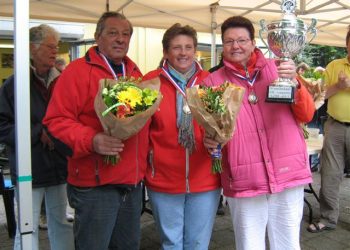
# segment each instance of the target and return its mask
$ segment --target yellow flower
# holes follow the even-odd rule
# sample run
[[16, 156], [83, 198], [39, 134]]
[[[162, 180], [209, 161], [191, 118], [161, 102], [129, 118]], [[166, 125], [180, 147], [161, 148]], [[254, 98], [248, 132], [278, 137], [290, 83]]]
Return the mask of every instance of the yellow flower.
[[139, 89], [132, 87], [128, 87], [127, 89], [118, 93], [117, 92], [117, 97], [118, 101], [129, 105], [132, 108], [136, 108], [134, 107], [138, 104], [141, 105], [142, 99], [142, 91]]

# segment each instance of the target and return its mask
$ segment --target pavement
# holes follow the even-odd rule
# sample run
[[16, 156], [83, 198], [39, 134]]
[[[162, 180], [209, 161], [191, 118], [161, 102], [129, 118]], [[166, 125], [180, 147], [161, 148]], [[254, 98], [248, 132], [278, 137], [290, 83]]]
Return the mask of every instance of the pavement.
[[[301, 225], [301, 250], [350, 250], [350, 179], [345, 177], [341, 185], [340, 206], [340, 213], [339, 222], [336, 230], [330, 231], [326, 231], [319, 233], [311, 233], [307, 232], [306, 228], [308, 224], [309, 209], [305, 204], [304, 209], [304, 216]], [[216, 217], [216, 219], [209, 248], [211, 250], [230, 250], [235, 249], [233, 232], [231, 219], [227, 207], [225, 209], [225, 215]], [[142, 229], [141, 250], [155, 250], [160, 249], [159, 237], [156, 230], [153, 218], [149, 213], [145, 212], [141, 217], [142, 224]], [[6, 220], [2, 198], [0, 196], [0, 250], [10, 250], [13, 246], [13, 240], [8, 237], [6, 226]], [[319, 211], [319, 206], [315, 197], [311, 194], [305, 193], [305, 197], [310, 203], [313, 209], [314, 217], [318, 219]], [[40, 230], [40, 250], [48, 250], [50, 249], [46, 230]], [[317, 194], [320, 187], [320, 174], [316, 171], [313, 176], [314, 181], [313, 186]]]

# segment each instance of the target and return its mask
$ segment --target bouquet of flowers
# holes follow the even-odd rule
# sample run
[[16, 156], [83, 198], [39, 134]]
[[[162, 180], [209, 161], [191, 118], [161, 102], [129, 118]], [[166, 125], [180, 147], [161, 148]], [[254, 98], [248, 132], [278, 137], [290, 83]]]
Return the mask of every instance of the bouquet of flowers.
[[317, 109], [323, 105], [325, 97], [325, 92], [322, 79], [323, 79], [323, 73], [312, 68], [308, 69], [303, 75], [301, 80], [303, 84], [307, 89], [312, 96], [314, 100], [316, 108]]
[[212, 173], [222, 173], [221, 158], [222, 158], [221, 149], [221, 144], [225, 144], [232, 136], [235, 127], [235, 123], [242, 101], [244, 93], [244, 89], [228, 82], [225, 82], [219, 86], [209, 87], [201, 86], [197, 85], [186, 90], [188, 104], [194, 118], [205, 130], [210, 137], [220, 143], [217, 149], [211, 153], [212, 159]]
[[[99, 90], [95, 98], [95, 110], [100, 120], [105, 132], [122, 140], [127, 139], [140, 131], [146, 123], [148, 119], [152, 116], [159, 106], [162, 97], [159, 91], [160, 83], [159, 78], [154, 79], [142, 82], [138, 79], [132, 78], [119, 78], [118, 80], [106, 79], [101, 79], [100, 82]], [[120, 160], [115, 156], [105, 156], [105, 163], [114, 165]]]

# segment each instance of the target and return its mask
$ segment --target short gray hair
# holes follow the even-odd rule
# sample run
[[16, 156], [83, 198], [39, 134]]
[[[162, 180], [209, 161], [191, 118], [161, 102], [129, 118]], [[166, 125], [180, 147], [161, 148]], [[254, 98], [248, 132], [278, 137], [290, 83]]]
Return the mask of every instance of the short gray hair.
[[30, 28], [30, 43], [35, 43], [39, 44], [43, 42], [48, 36], [53, 36], [58, 41], [60, 40], [60, 36], [58, 32], [53, 28], [50, 26], [45, 24], [41, 24], [41, 25]]
[[102, 32], [105, 27], [105, 23], [108, 18], [115, 18], [121, 20], [125, 20], [129, 23], [130, 29], [130, 35], [132, 35], [133, 31], [133, 27], [131, 23], [123, 14], [114, 11], [110, 11], [108, 12], [104, 12], [97, 22], [97, 24], [95, 32], [95, 38], [97, 35], [97, 37], [101, 35]]

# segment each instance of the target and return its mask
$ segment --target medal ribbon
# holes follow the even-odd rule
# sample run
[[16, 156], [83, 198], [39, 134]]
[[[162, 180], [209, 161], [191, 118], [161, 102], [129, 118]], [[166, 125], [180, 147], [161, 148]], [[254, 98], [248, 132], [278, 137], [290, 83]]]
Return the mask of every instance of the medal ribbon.
[[[179, 92], [186, 98], [186, 94], [185, 91], [180, 88], [180, 87], [173, 78], [168, 72], [165, 68], [165, 63], [166, 61], [163, 62], [162, 70], [170, 81]], [[199, 77], [195, 77], [190, 83], [185, 86], [188, 86], [189, 88], [193, 86], [194, 86], [198, 78]], [[201, 69], [201, 66], [197, 63], [199, 62], [196, 62], [200, 69]]]
[[[101, 56], [104, 60], [106, 64], [113, 76], [116, 81], [118, 78], [118, 77], [113, 69], [105, 56], [101, 53], [100, 54]], [[122, 64], [122, 76], [125, 77], [126, 75], [126, 71], [124, 62], [120, 63]]]
[[254, 86], [252, 85], [254, 84], [256, 79], [259, 72], [259, 71], [260, 70], [256, 71], [255, 75], [253, 77], [251, 81], [248, 77], [245, 77], [241, 75], [234, 72], [232, 73], [235, 75], [239, 78], [248, 82], [250, 86]]

